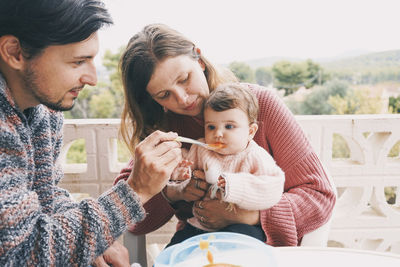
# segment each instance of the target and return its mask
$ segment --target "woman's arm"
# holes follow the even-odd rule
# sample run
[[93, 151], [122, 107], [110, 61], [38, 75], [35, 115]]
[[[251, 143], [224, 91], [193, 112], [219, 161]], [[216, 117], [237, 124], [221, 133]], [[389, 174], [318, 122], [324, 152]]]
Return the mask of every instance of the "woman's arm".
[[260, 212], [260, 221], [267, 237], [268, 244], [279, 246], [297, 246], [303, 235], [320, 227], [329, 219], [336, 199], [333, 189], [330, 184], [321, 162], [314, 151], [297, 121], [279, 97], [269, 90], [253, 90], [259, 100], [260, 111], [258, 120], [261, 126], [255, 137], [255, 141], [270, 152], [278, 165], [285, 172], [285, 182], [284, 193], [280, 201], [271, 208]]

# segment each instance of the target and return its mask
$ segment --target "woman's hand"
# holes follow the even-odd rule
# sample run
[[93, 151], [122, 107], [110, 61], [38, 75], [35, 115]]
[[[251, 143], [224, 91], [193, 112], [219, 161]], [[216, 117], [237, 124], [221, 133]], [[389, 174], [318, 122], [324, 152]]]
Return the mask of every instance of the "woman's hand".
[[205, 177], [203, 172], [196, 170], [192, 172], [193, 174], [192, 178], [179, 183], [171, 183], [167, 185], [163, 192], [168, 199], [172, 202], [176, 202], [180, 200], [183, 200], [188, 202], [200, 200], [205, 196], [208, 189], [209, 185], [205, 180]]
[[136, 146], [135, 153], [135, 160], [133, 170], [128, 178], [127, 182], [138, 195], [143, 203], [147, 202], [149, 199], [162, 190], [168, 181], [173, 170], [182, 159], [180, 146], [182, 145], [174, 140], [179, 135], [171, 132], [167, 133], [159, 131], [155, 131]]
[[243, 224], [256, 225], [260, 223], [259, 211], [253, 211], [241, 209], [236, 206], [234, 210], [228, 208], [229, 203], [221, 201], [220, 191], [217, 194], [218, 199], [212, 199], [212, 200], [207, 197], [203, 200], [196, 201], [193, 206], [193, 213], [194, 215], [204, 227], [215, 229], [220, 229], [232, 224], [242, 223]]

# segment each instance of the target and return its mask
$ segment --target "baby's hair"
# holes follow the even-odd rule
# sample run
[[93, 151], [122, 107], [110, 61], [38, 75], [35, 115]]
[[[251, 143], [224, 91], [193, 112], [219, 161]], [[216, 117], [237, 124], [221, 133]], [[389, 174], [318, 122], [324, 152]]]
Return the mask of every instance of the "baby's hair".
[[257, 122], [258, 108], [258, 101], [254, 94], [248, 89], [246, 85], [238, 83], [226, 83], [222, 84], [212, 91], [207, 99], [204, 104], [204, 110], [210, 108], [215, 111], [219, 112], [224, 111], [231, 109], [238, 108], [247, 114], [250, 123]]

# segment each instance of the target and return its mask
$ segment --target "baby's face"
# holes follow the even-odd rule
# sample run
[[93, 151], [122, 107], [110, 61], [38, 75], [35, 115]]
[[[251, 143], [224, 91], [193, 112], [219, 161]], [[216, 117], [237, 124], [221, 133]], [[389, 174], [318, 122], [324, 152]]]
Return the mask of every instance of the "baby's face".
[[204, 112], [205, 128], [205, 140], [207, 144], [220, 143], [225, 144], [224, 148], [216, 150], [217, 153], [226, 155], [230, 154], [234, 154], [244, 150], [253, 136], [248, 118], [245, 112], [237, 108], [219, 112], [215, 111], [208, 107]]

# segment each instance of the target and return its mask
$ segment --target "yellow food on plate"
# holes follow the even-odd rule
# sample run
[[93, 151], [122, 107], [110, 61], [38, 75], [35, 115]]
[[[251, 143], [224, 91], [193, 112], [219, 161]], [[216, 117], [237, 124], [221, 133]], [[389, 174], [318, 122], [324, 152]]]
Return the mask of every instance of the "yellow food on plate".
[[209, 241], [207, 240], [200, 240], [199, 247], [201, 250], [204, 250], [209, 248]]
[[199, 244], [199, 248], [202, 250], [207, 250], [207, 254], [206, 256], [209, 263], [209, 264], [202, 266], [205, 267], [241, 267], [238, 265], [236, 265], [224, 263], [212, 263], [214, 262], [213, 257], [213, 255], [209, 249], [209, 240], [215, 238], [212, 236], [210, 236], [208, 240], [200, 240]]

